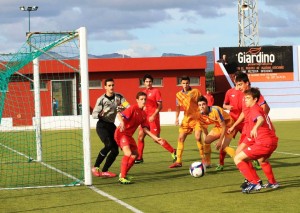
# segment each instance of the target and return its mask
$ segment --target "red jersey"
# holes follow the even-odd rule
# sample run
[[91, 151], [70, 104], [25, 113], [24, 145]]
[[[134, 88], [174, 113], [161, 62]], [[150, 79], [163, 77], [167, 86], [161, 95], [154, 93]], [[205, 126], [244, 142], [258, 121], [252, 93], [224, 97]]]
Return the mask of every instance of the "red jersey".
[[207, 99], [207, 105], [209, 106], [213, 106], [214, 102], [214, 98], [213, 95], [209, 94], [207, 94], [203, 96]]
[[137, 104], [136, 104], [127, 108], [122, 112], [121, 113], [124, 118], [123, 120], [125, 129], [121, 132], [120, 131], [119, 126], [116, 131], [120, 132], [121, 134], [126, 134], [124, 135], [132, 136], [135, 132], [138, 126], [141, 125], [141, 127], [145, 127], [149, 128], [149, 125], [146, 118], [147, 117], [145, 111], [139, 108]]
[[233, 106], [232, 107], [232, 108], [229, 113], [229, 114], [234, 120], [235, 121], [237, 120], [242, 111], [242, 101], [243, 93], [239, 90], [234, 89], [236, 88], [232, 88], [228, 90], [225, 95], [224, 104]]
[[147, 98], [145, 106], [145, 110], [146, 114], [150, 116], [151, 115], [154, 113], [158, 106], [157, 102], [162, 102], [162, 99], [160, 91], [156, 88], [152, 88], [154, 87], [147, 89], [146, 89], [142, 92], [145, 92], [147, 94]]
[[265, 144], [270, 144], [277, 143], [278, 139], [275, 133], [275, 130], [273, 125], [270, 119], [259, 105], [255, 104], [254, 106], [248, 108], [249, 110], [248, 117], [245, 117], [246, 120], [247, 118], [249, 125], [249, 131], [251, 131], [255, 125], [259, 116], [261, 116], [264, 118], [264, 122], [257, 130], [257, 137], [255, 138], [254, 139], [256, 143]]
[[[242, 132], [242, 134], [247, 135], [245, 136], [250, 137], [250, 135], [249, 135], [251, 128], [250, 130], [249, 123], [249, 119], [246, 119], [249, 117], [250, 109], [249, 107], [246, 107], [244, 99], [244, 96], [242, 99], [242, 104], [244, 116], [245, 120], [244, 118], [244, 124]], [[261, 106], [267, 102], [265, 101], [263, 96], [261, 94], [260, 97], [258, 101], [257, 100], [257, 105]]]

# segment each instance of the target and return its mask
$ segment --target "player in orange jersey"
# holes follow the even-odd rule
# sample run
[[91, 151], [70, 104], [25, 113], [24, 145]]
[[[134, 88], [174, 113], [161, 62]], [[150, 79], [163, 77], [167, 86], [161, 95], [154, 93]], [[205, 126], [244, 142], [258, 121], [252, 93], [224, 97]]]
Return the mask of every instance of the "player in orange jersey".
[[[235, 155], [235, 150], [229, 146], [230, 143], [235, 133], [235, 132], [228, 133], [227, 130], [234, 122], [230, 115], [222, 108], [218, 106], [208, 106], [208, 100], [203, 96], [198, 97], [198, 107], [200, 112], [202, 116], [201, 119], [205, 124], [210, 125], [215, 125], [208, 134], [205, 139], [205, 144], [210, 144], [215, 141], [218, 140], [216, 144], [216, 149], [221, 150], [228, 154], [233, 159]], [[223, 156], [220, 156], [219, 161], [219, 166], [215, 170], [219, 171], [223, 170], [224, 166], [224, 160]]]
[[184, 111], [184, 116], [180, 126], [179, 131], [177, 150], [177, 160], [172, 164], [168, 167], [171, 168], [182, 167], [182, 156], [184, 149], [184, 144], [186, 137], [194, 131], [195, 136], [200, 155], [200, 157], [207, 168], [211, 167], [210, 157], [211, 153], [211, 149], [210, 144], [204, 144], [204, 137], [201, 138], [202, 132], [208, 133], [205, 127], [201, 125], [200, 120], [200, 114], [198, 111], [197, 99], [202, 95], [198, 89], [192, 89], [190, 86], [190, 78], [187, 76], [183, 76], [181, 79], [181, 84], [183, 89], [176, 94], [176, 117], [175, 124], [179, 126], [179, 120], [180, 108], [182, 107]]

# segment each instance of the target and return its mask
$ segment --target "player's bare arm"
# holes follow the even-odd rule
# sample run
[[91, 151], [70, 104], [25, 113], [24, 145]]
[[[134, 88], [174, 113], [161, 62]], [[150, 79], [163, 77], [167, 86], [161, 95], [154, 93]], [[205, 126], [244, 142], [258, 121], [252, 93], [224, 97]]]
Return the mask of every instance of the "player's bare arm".
[[119, 114], [118, 112], [117, 117], [120, 123], [119, 125], [121, 133], [123, 130], [124, 132], [125, 127], [124, 124], [123, 117], [120, 112]]
[[262, 116], [258, 116], [260, 117], [257, 117], [257, 120], [255, 125], [251, 131], [250, 132], [250, 136], [254, 138], [258, 137], [257, 136], [257, 131], [260, 126], [264, 123], [264, 118]]
[[222, 129], [219, 140], [218, 141], [216, 144], [216, 149], [219, 150], [220, 150], [221, 146], [222, 147], [225, 137], [226, 130], [226, 126], [225, 121], [224, 121], [220, 122], [220, 124]]
[[261, 106], [264, 112], [268, 115], [269, 111], [270, 113], [270, 108], [268, 104], [266, 103], [262, 105]]
[[223, 108], [226, 110], [230, 110], [234, 107], [231, 105], [223, 104]]
[[179, 118], [180, 110], [180, 106], [176, 106], [176, 112], [175, 110], [176, 115], [175, 120], [175, 125], [178, 126], [179, 124]]
[[157, 115], [158, 115], [162, 108], [162, 102], [157, 102], [158, 105], [155, 111], [149, 118], [149, 122], [153, 122], [155, 119]]
[[227, 131], [229, 133], [233, 132], [236, 126], [240, 124], [244, 119], [245, 117], [243, 112], [242, 112], [239, 117], [236, 121]]
[[143, 127], [143, 131], [155, 141], [159, 143], [160, 143], [162, 139], [157, 137], [157, 136], [152, 133], [151, 132], [147, 127]]

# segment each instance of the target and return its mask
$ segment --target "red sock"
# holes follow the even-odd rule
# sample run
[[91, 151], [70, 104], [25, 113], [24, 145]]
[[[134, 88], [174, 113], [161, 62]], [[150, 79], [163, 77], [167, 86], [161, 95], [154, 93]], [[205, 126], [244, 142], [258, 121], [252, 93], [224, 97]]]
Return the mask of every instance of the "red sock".
[[249, 182], [257, 184], [254, 182], [254, 178], [253, 176], [250, 168], [249, 167], [248, 163], [244, 161], [241, 161], [241, 162], [237, 164], [237, 167], [239, 170], [243, 175]]
[[269, 183], [273, 184], [277, 183], [276, 182], [272, 169], [271, 164], [268, 162], [264, 162], [260, 164], [262, 165], [261, 166], [263, 171], [267, 178], [269, 182]]
[[140, 159], [139, 160], [143, 158], [143, 152], [145, 144], [144, 145], [144, 140], [138, 140], [138, 145], [137, 143], [138, 149], [138, 158], [136, 159]]
[[219, 156], [219, 163], [220, 165], [224, 165], [224, 161], [227, 153], [225, 151], [221, 150], [220, 149]]
[[255, 167], [254, 169], [253, 165], [251, 161], [249, 161], [247, 162], [249, 167], [254, 179], [254, 182], [257, 183], [260, 181], [260, 178], [257, 173]]
[[136, 158], [131, 155], [128, 161], [126, 173], [127, 174], [130, 169], [134, 164]]
[[162, 146], [171, 153], [175, 152], [174, 151], [174, 148], [165, 140], [163, 140]]
[[121, 177], [124, 178], [125, 178], [127, 174], [127, 170], [129, 162], [130, 156], [126, 156], [124, 155], [121, 161]]

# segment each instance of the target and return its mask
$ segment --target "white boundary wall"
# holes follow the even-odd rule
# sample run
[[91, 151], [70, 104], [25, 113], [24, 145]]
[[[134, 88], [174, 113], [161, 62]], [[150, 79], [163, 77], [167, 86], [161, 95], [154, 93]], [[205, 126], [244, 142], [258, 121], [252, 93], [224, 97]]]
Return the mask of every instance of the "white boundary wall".
[[[68, 129], [71, 125], [74, 128], [81, 128], [82, 126], [81, 121], [82, 123], [82, 116], [52, 116], [50, 117], [42, 117], [41, 124], [42, 130], [53, 129]], [[272, 108], [269, 114], [270, 118], [274, 121], [293, 120], [300, 120], [300, 108]], [[23, 130], [25, 129], [25, 127], [13, 127], [13, 122], [12, 118], [3, 118], [0, 127], [0, 131], [4, 131]], [[160, 112], [161, 125], [175, 125], [175, 112]], [[90, 115], [90, 126], [92, 129], [96, 128], [97, 119], [93, 119]], [[182, 120], [183, 116], [183, 112], [181, 112], [178, 120]], [[32, 130], [33, 127], [26, 126], [27, 130]], [[116, 125], [118, 125], [118, 120], [115, 121]], [[35, 121], [35, 118], [32, 120]], [[69, 124], [72, 123], [72, 125]]]

